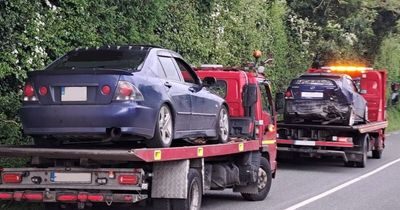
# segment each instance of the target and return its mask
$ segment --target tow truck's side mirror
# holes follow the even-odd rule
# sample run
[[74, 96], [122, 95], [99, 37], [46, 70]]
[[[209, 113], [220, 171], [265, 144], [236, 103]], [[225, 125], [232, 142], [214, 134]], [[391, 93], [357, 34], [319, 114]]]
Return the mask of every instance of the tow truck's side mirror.
[[256, 103], [257, 101], [257, 95], [258, 97], [257, 90], [257, 85], [253, 85], [249, 84], [251, 85], [245, 85], [243, 91], [243, 106], [245, 107], [249, 107]]
[[284, 110], [284, 102], [285, 104], [284, 98], [284, 94], [282, 93], [276, 93], [275, 98], [275, 104], [276, 112], [279, 114], [283, 114]]
[[202, 81], [202, 85], [205, 87], [209, 87], [215, 84], [217, 83], [215, 82], [217, 82], [215, 77], [205, 77]]

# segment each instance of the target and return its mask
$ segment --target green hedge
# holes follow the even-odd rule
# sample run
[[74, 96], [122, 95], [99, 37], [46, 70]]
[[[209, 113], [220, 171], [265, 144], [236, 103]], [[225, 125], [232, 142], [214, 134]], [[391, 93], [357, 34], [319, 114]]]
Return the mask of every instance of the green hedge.
[[276, 88], [282, 91], [290, 78], [302, 72], [310, 64], [309, 54], [305, 53], [295, 31], [289, 31], [286, 22], [288, 9], [283, 1], [245, 0], [224, 0], [220, 1], [192, 0], [177, 0], [171, 1], [155, 0], [141, 1], [119, 0], [97, 0], [93, 1], [77, 0], [43, 0], [39, 1], [21, 0], [0, 1], [0, 144], [6, 144], [25, 143], [30, 141], [22, 137], [18, 114], [18, 110], [22, 93], [21, 88], [26, 77], [26, 72], [41, 69], [50, 62], [64, 53], [76, 47], [89, 46], [96, 46], [106, 44], [136, 44], [140, 43], [160, 45], [179, 52], [190, 62], [196, 65], [203, 63], [216, 63], [226, 65], [241, 65], [245, 61], [251, 60], [251, 52], [255, 49], [260, 49], [274, 57], [275, 62], [268, 70], [268, 75], [277, 84]]

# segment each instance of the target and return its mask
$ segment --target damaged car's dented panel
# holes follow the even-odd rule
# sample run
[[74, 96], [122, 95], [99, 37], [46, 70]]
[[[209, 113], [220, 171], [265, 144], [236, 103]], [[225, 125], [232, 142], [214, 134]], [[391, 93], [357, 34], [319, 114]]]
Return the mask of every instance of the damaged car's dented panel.
[[312, 122], [321, 122], [325, 124], [337, 124], [352, 125], [359, 122], [364, 122], [367, 116], [366, 101], [358, 92], [358, 89], [352, 79], [348, 75], [340, 74], [308, 73], [292, 81], [285, 95], [285, 109], [284, 118], [286, 123], [295, 123], [307, 121]]

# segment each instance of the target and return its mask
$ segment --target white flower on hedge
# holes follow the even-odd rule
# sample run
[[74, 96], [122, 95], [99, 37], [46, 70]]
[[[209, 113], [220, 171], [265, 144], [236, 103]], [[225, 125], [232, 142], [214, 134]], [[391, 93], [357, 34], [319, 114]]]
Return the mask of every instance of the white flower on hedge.
[[40, 46], [35, 46], [34, 49], [33, 49], [36, 54], [41, 57], [46, 57], [47, 55], [47, 53], [46, 53], [44, 48]]
[[32, 58], [28, 58], [27, 61], [27, 62], [30, 66], [33, 62], [33, 59]]
[[217, 29], [219, 34], [223, 34], [224, 32], [224, 27], [223, 26], [219, 26], [221, 27], [217, 27], [219, 28]]
[[51, 10], [56, 11], [57, 9], [58, 8], [49, 1], [50, 0], [45, 0], [46, 7], [47, 5]]
[[17, 55], [18, 54], [18, 50], [16, 49], [15, 49], [11, 52], [13, 55]]
[[354, 46], [354, 43], [358, 42], [358, 38], [357, 38], [356, 34], [347, 32], [343, 34], [342, 35], [342, 36], [348, 44], [352, 46], [353, 44]]

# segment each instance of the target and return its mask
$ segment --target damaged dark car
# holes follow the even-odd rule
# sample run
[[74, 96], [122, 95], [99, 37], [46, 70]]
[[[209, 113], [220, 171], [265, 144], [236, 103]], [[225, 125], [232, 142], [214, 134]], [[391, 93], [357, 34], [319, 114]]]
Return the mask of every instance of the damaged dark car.
[[350, 76], [343, 74], [336, 74], [336, 75], [320, 73], [309, 73], [303, 75], [296, 79], [292, 80], [288, 89], [285, 95], [285, 102], [284, 121], [287, 123], [300, 123], [307, 122], [325, 124], [329, 124], [352, 125], [366, 122], [368, 114], [367, 103], [365, 99], [358, 93], [358, 89], [355, 83]]

